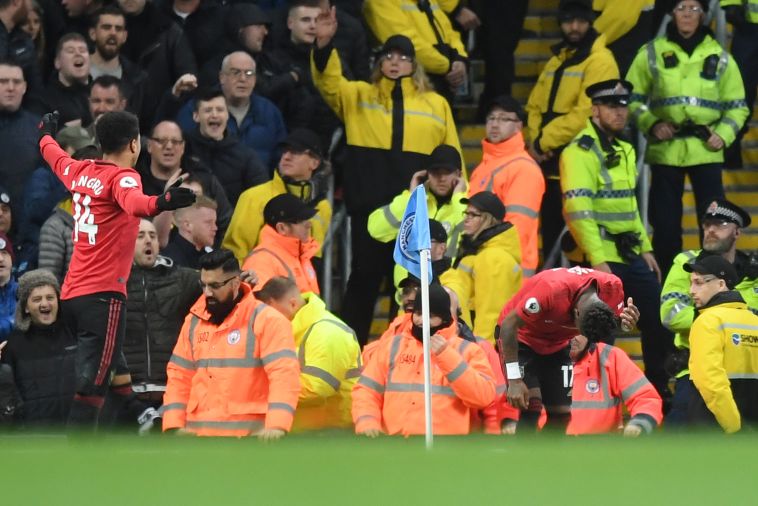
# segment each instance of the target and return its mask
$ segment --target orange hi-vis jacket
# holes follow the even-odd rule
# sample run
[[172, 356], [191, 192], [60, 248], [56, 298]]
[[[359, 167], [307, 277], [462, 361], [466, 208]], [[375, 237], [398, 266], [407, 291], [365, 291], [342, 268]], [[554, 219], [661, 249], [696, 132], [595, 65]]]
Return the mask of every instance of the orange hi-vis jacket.
[[483, 155], [482, 161], [474, 170], [470, 178], [469, 197], [484, 190], [495, 193], [503, 203], [506, 209], [504, 220], [514, 224], [520, 239], [523, 274], [526, 278], [535, 274], [539, 260], [538, 243], [539, 213], [545, 188], [545, 181], [539, 166], [526, 151], [522, 133], [518, 132], [509, 139], [495, 145], [485, 139], [482, 141]]
[[[378, 429], [388, 434], [419, 435], [425, 432], [423, 365], [423, 345], [411, 335], [412, 320], [409, 314], [399, 334], [390, 339], [382, 340], [367, 364], [353, 391], [353, 406], [352, 411], [356, 434], [371, 429]], [[438, 333], [447, 339], [448, 346], [437, 355], [432, 354], [431, 388], [432, 394], [433, 432], [441, 435], [466, 434], [470, 432], [471, 410], [484, 409], [495, 400], [496, 389], [492, 371], [484, 352], [480, 347], [457, 336], [456, 325], [452, 324]]]
[[614, 432], [623, 427], [622, 416], [622, 401], [626, 406], [631, 416], [629, 424], [638, 425], [648, 434], [662, 421], [662, 399], [635, 363], [621, 349], [599, 342], [595, 349], [587, 352], [573, 367], [573, 377], [571, 418], [566, 433], [572, 435]]
[[518, 420], [520, 415], [519, 410], [510, 405], [507, 401], [506, 396], [507, 385], [498, 354], [493, 345], [485, 339], [477, 338], [476, 344], [481, 347], [487, 357], [494, 375], [496, 386], [496, 398], [490, 405], [480, 411], [476, 411], [472, 410], [472, 431], [482, 427], [484, 433], [489, 434], [500, 434], [502, 421], [506, 419]]
[[172, 356], [167, 366], [167, 385], [164, 397], [163, 430], [183, 428], [201, 436], [246, 436], [265, 428], [275, 428], [290, 431], [300, 391], [300, 371], [290, 322], [277, 311], [255, 299], [249, 286], [241, 284], [242, 297], [234, 309], [219, 326], [209, 322], [210, 314], [205, 310], [206, 296], [201, 296], [187, 315]]
[[270, 226], [266, 224], [261, 231], [259, 244], [253, 250], [243, 264], [243, 269], [254, 271], [258, 278], [256, 288], [260, 290], [271, 278], [279, 276], [287, 277], [296, 283], [301, 293], [311, 292], [320, 294], [316, 273], [311, 260], [319, 251], [319, 244], [312, 237], [305, 243], [294, 237], [283, 236]]

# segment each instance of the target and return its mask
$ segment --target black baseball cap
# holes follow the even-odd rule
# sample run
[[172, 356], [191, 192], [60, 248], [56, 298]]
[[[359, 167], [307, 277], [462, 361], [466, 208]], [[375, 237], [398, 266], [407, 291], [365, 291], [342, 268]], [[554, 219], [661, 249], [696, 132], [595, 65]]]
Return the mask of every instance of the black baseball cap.
[[268, 14], [257, 5], [250, 3], [238, 3], [229, 7], [225, 17], [225, 28], [230, 35], [235, 36], [240, 29], [253, 25], [262, 25], [271, 26], [271, 20]]
[[724, 199], [718, 199], [711, 202], [701, 218], [701, 221], [712, 219], [719, 219], [734, 223], [741, 228], [748, 227], [751, 223], [751, 218], [748, 212], [736, 205]]
[[299, 151], [309, 151], [318, 158], [322, 159], [323, 157], [322, 143], [318, 135], [310, 129], [304, 128], [296, 128], [289, 133], [285, 140], [280, 143], [280, 147], [284, 148], [289, 147]]
[[448, 235], [446, 230], [442, 223], [438, 221], [433, 219], [429, 219], [430, 239], [439, 242], [446, 243], [448, 239]]
[[696, 259], [694, 262], [684, 264], [683, 269], [690, 273], [694, 272], [703, 275], [712, 275], [725, 281], [727, 286], [730, 290], [734, 288], [739, 281], [738, 275], [732, 263], [725, 259], [719, 255], [707, 255]]
[[274, 197], [268, 201], [263, 210], [264, 220], [266, 224], [272, 227], [281, 222], [288, 223], [298, 223], [309, 219], [316, 215], [316, 210], [305, 204], [302, 200], [291, 194], [285, 193]]
[[[452, 321], [452, 315], [450, 309], [450, 305], [451, 303], [449, 295], [443, 286], [437, 283], [433, 283], [429, 285], [429, 310], [430, 316], [437, 316], [443, 319], [444, 322]], [[422, 297], [419, 291], [414, 302], [414, 312], [422, 312]]]
[[505, 207], [498, 197], [494, 193], [487, 191], [482, 191], [468, 198], [461, 199], [461, 203], [470, 205], [481, 211], [491, 214], [496, 220], [501, 221], [505, 218]]
[[449, 145], [443, 144], [436, 147], [431, 153], [426, 168], [428, 171], [437, 170], [451, 172], [462, 169], [461, 155], [457, 149]]
[[415, 49], [411, 40], [403, 35], [397, 34], [389, 37], [384, 43], [382, 47], [382, 53], [388, 53], [395, 50], [408, 57], [415, 58]]

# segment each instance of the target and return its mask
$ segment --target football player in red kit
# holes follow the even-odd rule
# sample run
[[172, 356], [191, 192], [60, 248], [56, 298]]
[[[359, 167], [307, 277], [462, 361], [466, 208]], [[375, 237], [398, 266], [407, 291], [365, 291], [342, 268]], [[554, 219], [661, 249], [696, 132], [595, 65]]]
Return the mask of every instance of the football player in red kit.
[[73, 236], [74, 250], [61, 293], [63, 317], [77, 337], [76, 374], [76, 392], [69, 416], [69, 425], [95, 427], [117, 364], [122, 359], [121, 346], [124, 334], [126, 282], [129, 276], [140, 217], [152, 216], [161, 212], [191, 205], [196, 197], [190, 189], [174, 187], [158, 197], [143, 195], [140, 175], [132, 168], [140, 152], [140, 137], [137, 117], [128, 112], [110, 112], [101, 116], [96, 125], [96, 135], [103, 153], [103, 160], [73, 160], [54, 140], [58, 118], [57, 112], [45, 114], [40, 124], [40, 151], [45, 160], [72, 195], [74, 227]]
[[526, 426], [535, 428], [543, 406], [548, 414], [547, 427], [564, 432], [570, 417], [572, 362], [569, 356], [570, 339], [577, 334], [576, 323], [585, 310], [598, 305], [611, 308], [620, 318], [622, 330], [632, 330], [640, 315], [631, 298], [625, 308], [623, 285], [615, 275], [580, 267], [569, 268], [560, 268], [544, 271], [529, 279], [505, 307], [500, 316], [499, 347], [503, 356], [508, 384], [507, 400], [510, 404], [521, 410], [519, 430]]

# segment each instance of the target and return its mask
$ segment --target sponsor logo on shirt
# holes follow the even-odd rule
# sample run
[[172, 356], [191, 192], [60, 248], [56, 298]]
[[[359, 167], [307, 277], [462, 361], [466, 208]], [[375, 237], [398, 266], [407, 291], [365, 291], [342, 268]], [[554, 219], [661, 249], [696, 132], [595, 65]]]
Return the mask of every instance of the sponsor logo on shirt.
[[119, 181], [119, 185], [123, 188], [133, 188], [138, 186], [137, 182], [133, 177], [129, 176], [125, 176]]
[[535, 297], [530, 297], [526, 302], [524, 307], [525, 311], [529, 313], [534, 314], [538, 313], [541, 309], [538, 301]]

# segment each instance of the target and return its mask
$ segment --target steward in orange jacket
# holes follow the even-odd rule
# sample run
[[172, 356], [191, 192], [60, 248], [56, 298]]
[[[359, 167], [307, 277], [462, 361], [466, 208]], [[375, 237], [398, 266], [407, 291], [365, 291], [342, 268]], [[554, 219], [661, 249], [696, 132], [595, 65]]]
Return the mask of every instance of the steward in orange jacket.
[[167, 368], [168, 381], [164, 398], [163, 431], [174, 429], [204, 436], [245, 436], [256, 434], [265, 439], [276, 439], [290, 430], [300, 391], [299, 369], [290, 322], [278, 312], [255, 299], [249, 286], [239, 281], [239, 263], [230, 250], [219, 249], [202, 257], [200, 278], [204, 293], [193, 306], [186, 318]]
[[302, 293], [309, 292], [320, 294], [317, 276], [311, 260], [319, 252], [319, 244], [310, 236], [311, 226], [310, 220], [317, 212], [292, 194], [282, 194], [272, 198], [264, 208], [264, 219], [266, 224], [261, 231], [259, 243], [242, 265], [245, 270], [253, 270], [259, 279], [255, 287], [263, 287], [271, 278], [280, 276], [289, 278], [295, 282]]
[[[423, 366], [423, 347], [421, 341], [421, 310], [419, 297], [415, 312], [406, 316], [397, 336], [381, 341], [353, 390], [353, 417], [356, 433], [374, 437], [382, 433], [390, 434], [417, 435], [424, 433]], [[493, 402], [496, 392], [492, 371], [484, 351], [478, 346], [457, 336], [457, 328], [450, 312], [450, 298], [440, 285], [433, 284], [429, 287], [431, 336], [433, 430], [434, 434], [469, 434], [471, 422], [471, 411], [483, 409]]]
[[[614, 432], [622, 430], [625, 436], [636, 436], [642, 433], [650, 433], [662, 421], [662, 399], [637, 365], [620, 349], [598, 341], [611, 335], [616, 326], [616, 317], [593, 309], [586, 312], [579, 324], [582, 334], [571, 339], [571, 352], [573, 362], [573, 380], [568, 373], [564, 379], [573, 381], [571, 415], [566, 433], [572, 435]], [[632, 417], [624, 428], [622, 419], [622, 403]]]
[[483, 155], [481, 163], [475, 168], [470, 178], [469, 197], [482, 191], [492, 191], [503, 203], [506, 209], [504, 221], [512, 222], [516, 229], [520, 239], [523, 274], [526, 278], [535, 274], [539, 260], [538, 244], [539, 224], [539, 213], [545, 188], [545, 181], [539, 166], [526, 150], [523, 136], [521, 132], [526, 116], [520, 104], [510, 96], [502, 96], [495, 99], [489, 109], [486, 122], [486, 138], [482, 140]]

